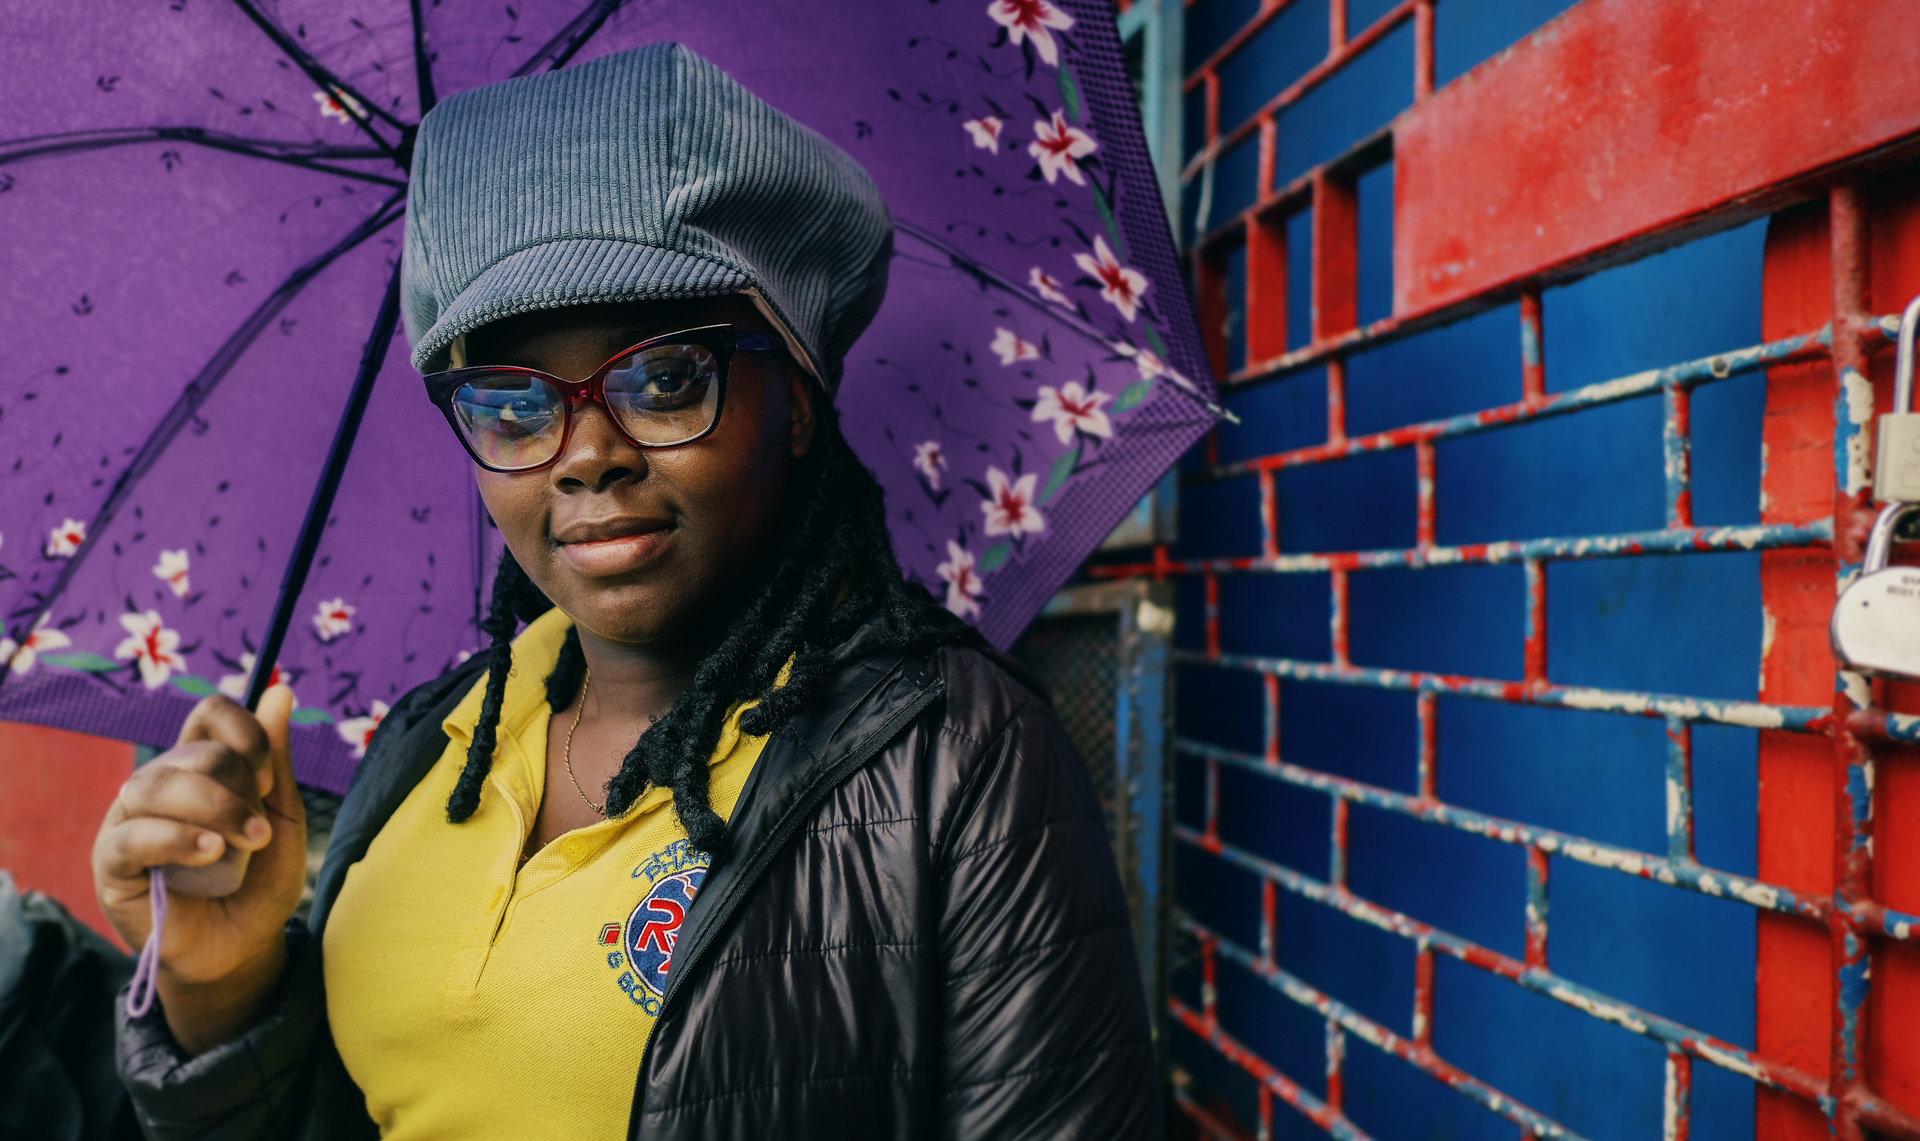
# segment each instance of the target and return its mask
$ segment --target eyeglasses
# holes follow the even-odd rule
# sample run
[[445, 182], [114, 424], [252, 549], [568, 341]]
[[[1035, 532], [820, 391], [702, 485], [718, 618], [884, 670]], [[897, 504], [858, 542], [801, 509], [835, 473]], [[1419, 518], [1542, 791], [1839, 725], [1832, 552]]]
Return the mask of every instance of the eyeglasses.
[[714, 430], [722, 409], [729, 363], [734, 352], [771, 352], [775, 349], [769, 337], [721, 323], [652, 338], [619, 352], [583, 381], [569, 381], [533, 368], [477, 365], [424, 376], [428, 393], [474, 461], [491, 472], [513, 473], [537, 470], [556, 462], [570, 438], [575, 406], [584, 401], [599, 402], [624, 440], [640, 448], [664, 448], [695, 442]]

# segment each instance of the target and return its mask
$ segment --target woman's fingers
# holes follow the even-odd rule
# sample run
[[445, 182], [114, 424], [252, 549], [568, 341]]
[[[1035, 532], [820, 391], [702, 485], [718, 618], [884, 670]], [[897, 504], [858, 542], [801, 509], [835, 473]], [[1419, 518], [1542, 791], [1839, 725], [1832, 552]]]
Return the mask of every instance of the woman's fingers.
[[178, 745], [200, 742], [212, 742], [225, 747], [246, 760], [258, 794], [263, 795], [271, 779], [270, 775], [260, 775], [269, 766], [272, 743], [264, 726], [254, 714], [222, 695], [214, 695], [203, 700], [196, 706], [183, 726], [178, 739]]
[[258, 771], [260, 795], [271, 805], [285, 812], [288, 802], [299, 802], [293, 776], [290, 755], [290, 718], [294, 703], [294, 693], [285, 684], [275, 684], [266, 691], [260, 703], [257, 719], [266, 736], [271, 760]]
[[171, 864], [202, 866], [216, 861], [225, 849], [225, 843], [219, 833], [178, 820], [152, 816], [138, 816], [109, 826], [100, 836], [95, 849], [95, 878], [137, 883], [143, 893], [149, 867]]
[[254, 852], [271, 840], [272, 825], [252, 795], [252, 783], [246, 760], [211, 742], [200, 742], [174, 750], [165, 762], [150, 764], [123, 788], [119, 801], [124, 818], [164, 817], [217, 834], [237, 848]]

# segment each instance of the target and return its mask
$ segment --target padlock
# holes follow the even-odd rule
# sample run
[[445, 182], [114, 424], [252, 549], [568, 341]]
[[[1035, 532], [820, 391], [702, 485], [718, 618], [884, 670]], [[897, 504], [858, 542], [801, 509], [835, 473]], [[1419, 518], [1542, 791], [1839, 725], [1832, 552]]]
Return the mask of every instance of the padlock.
[[1915, 347], [1916, 327], [1920, 325], [1920, 297], [1916, 297], [1904, 310], [1898, 331], [1895, 387], [1893, 411], [1879, 416], [1875, 454], [1874, 498], [1881, 501], [1920, 502], [1920, 414], [1913, 411], [1912, 399], [1915, 368]]
[[1834, 654], [1844, 668], [1870, 673], [1920, 678], [1920, 567], [1892, 567], [1888, 564], [1897, 526], [1909, 516], [1920, 515], [1920, 503], [1893, 503], [1884, 508], [1876, 518], [1870, 536], [1861, 573], [1838, 598], [1829, 633]]

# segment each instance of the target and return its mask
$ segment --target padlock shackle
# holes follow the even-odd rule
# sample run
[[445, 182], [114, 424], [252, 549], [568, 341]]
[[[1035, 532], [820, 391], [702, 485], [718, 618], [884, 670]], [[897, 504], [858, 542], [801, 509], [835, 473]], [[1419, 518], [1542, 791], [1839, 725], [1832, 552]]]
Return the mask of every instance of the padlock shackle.
[[1890, 562], [1894, 535], [1899, 523], [1908, 515], [1920, 512], [1920, 504], [1894, 502], [1889, 504], [1879, 512], [1871, 529], [1862, 564], [1862, 574], [1869, 573], [1885, 568]]
[[1903, 311], [1898, 332], [1894, 402], [1892, 412], [1907, 413], [1914, 411], [1912, 400], [1915, 369], [1915, 348], [1916, 332], [1920, 330], [1920, 296], [1916, 296]]

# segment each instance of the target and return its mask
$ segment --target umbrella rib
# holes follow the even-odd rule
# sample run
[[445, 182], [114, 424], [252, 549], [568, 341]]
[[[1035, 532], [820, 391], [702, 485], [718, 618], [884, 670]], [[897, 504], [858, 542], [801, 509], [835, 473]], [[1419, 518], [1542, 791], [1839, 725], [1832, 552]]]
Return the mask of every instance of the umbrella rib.
[[92, 131], [30, 137], [0, 141], [0, 166], [35, 157], [86, 152], [157, 141], [176, 141], [399, 189], [406, 185], [403, 181], [318, 161], [315, 158], [353, 159], [385, 157], [383, 153], [369, 148], [316, 148], [305, 154], [289, 149], [276, 153], [270, 148], [289, 148], [296, 145], [265, 140], [252, 140], [197, 128], [156, 126]]
[[437, 95], [434, 86], [429, 55], [426, 48], [421, 0], [409, 0], [413, 49], [416, 71], [417, 95], [421, 120], [437, 104]]
[[311, 79], [331, 94], [347, 96], [340, 107], [391, 159], [404, 168], [407, 164], [403, 162], [397, 149], [377, 132], [367, 117], [370, 112], [403, 133], [407, 128], [401, 122], [320, 64], [249, 0], [232, 1]]
[[[402, 215], [398, 206], [405, 195], [397, 194], [389, 198], [379, 211], [336, 245], [294, 271], [222, 345], [181, 394], [137, 452], [87, 526], [87, 535], [99, 537], [173, 440], [261, 332], [310, 281], [327, 266]], [[15, 611], [15, 616], [26, 614], [29, 620], [14, 630], [16, 640], [54, 606], [97, 543], [85, 541], [68, 560], [37, 605], [29, 611]]]
[[512, 74], [517, 77], [531, 74], [544, 62], [549, 70], [557, 70], [572, 58], [624, 2], [624, 0], [598, 0], [595, 4], [581, 13], [537, 51]]
[[[924, 228], [900, 218], [894, 218], [895, 227], [932, 247], [958, 268], [987, 284], [1009, 293], [1087, 338], [1109, 348], [1114, 343], [1089, 322], [1057, 305], [1047, 302], [1021, 284], [980, 261], [970, 257]], [[1164, 374], [1180, 390], [1217, 416], [1238, 422], [1238, 418], [1209, 396], [1189, 379], [1169, 367]]]

